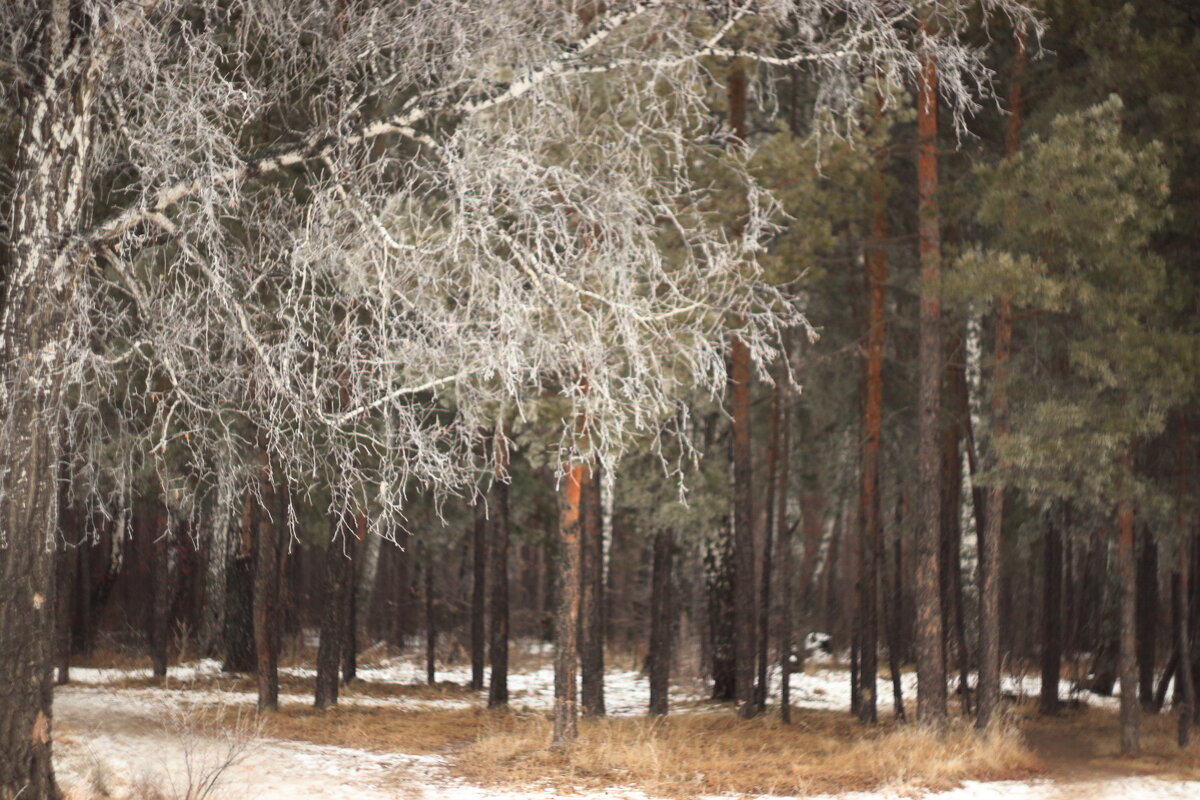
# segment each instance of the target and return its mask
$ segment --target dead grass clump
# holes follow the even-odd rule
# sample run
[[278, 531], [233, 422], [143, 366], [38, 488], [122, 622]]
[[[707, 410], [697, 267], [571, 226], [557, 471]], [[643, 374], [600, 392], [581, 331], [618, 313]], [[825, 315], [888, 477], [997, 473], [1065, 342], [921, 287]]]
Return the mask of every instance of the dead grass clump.
[[981, 740], [968, 726], [955, 727], [944, 740], [916, 728], [886, 724], [868, 730], [839, 712], [803, 712], [794, 725], [786, 726], [773, 719], [740, 721], [725, 713], [688, 714], [654, 720], [644, 718], [583, 721], [578, 743], [561, 751], [548, 751], [549, 723], [544, 717], [529, 718], [509, 732], [486, 731], [463, 749], [456, 760], [457, 770], [471, 781], [528, 787], [530, 776], [537, 775], [547, 789], [566, 790], [577, 787], [630, 786], [659, 796], [692, 796], [700, 794], [765, 794], [794, 795], [876, 789], [882, 786], [941, 789], [953, 787], [965, 779], [989, 780], [1025, 777], [1042, 771], [1042, 764], [1023, 746], [1017, 733], [1008, 729]]

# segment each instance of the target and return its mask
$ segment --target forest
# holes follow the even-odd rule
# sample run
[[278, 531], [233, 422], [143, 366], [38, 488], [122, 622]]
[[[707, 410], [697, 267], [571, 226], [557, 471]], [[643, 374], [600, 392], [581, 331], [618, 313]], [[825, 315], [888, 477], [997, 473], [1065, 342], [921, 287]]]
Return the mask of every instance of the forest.
[[0, 5], [0, 800], [197, 800], [621, 798], [1200, 798], [1200, 158], [1200, 5], [1186, 0], [9, 0]]

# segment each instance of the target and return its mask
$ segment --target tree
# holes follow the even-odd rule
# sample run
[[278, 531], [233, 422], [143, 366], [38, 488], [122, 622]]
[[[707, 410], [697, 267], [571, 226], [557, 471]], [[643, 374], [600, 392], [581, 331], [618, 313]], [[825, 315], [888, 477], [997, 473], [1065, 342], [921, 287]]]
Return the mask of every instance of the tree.
[[[573, 407], [562, 417], [565, 442], [582, 412], [593, 448], [610, 464], [631, 431], [673, 412], [680, 392], [695, 385], [719, 392], [726, 341], [719, 309], [747, 320], [738, 333], [758, 365], [769, 359], [773, 329], [797, 315], [757, 281], [752, 257], [767, 229], [769, 203], [747, 182], [750, 214], [738, 240], [705, 217], [688, 145], [703, 129], [703, 59], [741, 55], [724, 44], [734, 24], [775, 24], [788, 14], [827, 35], [793, 43], [791, 53], [758, 57], [766, 63], [811, 64], [829, 79], [825, 104], [853, 100], [846, 77], [881, 71], [898, 80], [916, 71], [906, 32], [913, 12], [861, 0], [733, 6], [713, 23], [706, 6], [635, 0], [582, 20], [559, 4], [500, 2], [331, 4], [321, 0], [246, 5], [207, 0], [19, 0], [0, 21], [0, 43], [19, 135], [5, 202], [11, 217], [0, 346], [4, 385], [0, 514], [5, 530], [1, 674], [20, 687], [0, 739], [0, 798], [51, 796], [48, 670], [53, 562], [44, 545], [56, 528], [55, 486], [63, 413], [99, 435], [115, 420], [142, 419], [134, 450], [147, 459], [169, 446], [205, 457], [261, 429], [281, 486], [300, 480], [351, 486], [337, 497], [354, 508], [370, 486], [381, 507], [370, 523], [385, 528], [398, 517], [409, 481], [442, 488], [472, 480], [470, 446], [498, 396], [520, 402], [550, 385]], [[951, 30], [935, 44], [968, 76], [980, 68]], [[663, 218], [683, 247], [662, 260]], [[431, 425], [445, 398], [453, 394], [454, 416]], [[147, 411], [145, 394], [162, 377], [162, 397]], [[969, 106], [966, 83], [950, 81], [951, 94]], [[156, 377], [140, 387], [126, 380], [137, 369]], [[604, 324], [570, 324], [567, 309]], [[590, 392], [578, 392], [579, 369], [589, 369]], [[587, 110], [602, 110], [602, 125], [592, 125]]]

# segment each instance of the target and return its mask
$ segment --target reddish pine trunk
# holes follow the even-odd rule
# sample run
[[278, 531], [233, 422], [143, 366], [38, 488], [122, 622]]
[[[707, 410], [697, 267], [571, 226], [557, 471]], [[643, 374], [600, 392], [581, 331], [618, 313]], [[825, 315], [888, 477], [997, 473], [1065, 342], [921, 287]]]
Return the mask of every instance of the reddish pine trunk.
[[917, 96], [919, 249], [921, 286], [919, 319], [918, 464], [919, 493], [918, 500], [917, 561], [914, 579], [917, 602], [916, 644], [918, 675], [918, 721], [937, 731], [944, 730], [946, 723], [946, 685], [942, 651], [942, 622], [939, 563], [941, 494], [940, 489], [940, 461], [942, 351], [941, 310], [936, 288], [940, 279], [940, 221], [938, 203], [937, 100], [937, 66], [932, 54], [922, 51]]

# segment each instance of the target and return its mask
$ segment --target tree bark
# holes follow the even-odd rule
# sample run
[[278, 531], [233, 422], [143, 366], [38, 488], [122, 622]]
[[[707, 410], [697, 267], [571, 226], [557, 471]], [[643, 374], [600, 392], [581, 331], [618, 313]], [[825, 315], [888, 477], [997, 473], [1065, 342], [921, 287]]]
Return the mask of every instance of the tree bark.
[[[886, 285], [888, 277], [888, 263], [885, 243], [888, 233], [886, 204], [884, 195], [885, 157], [882, 151], [874, 154], [874, 178], [871, 188], [872, 223], [871, 240], [866, 259], [866, 286], [868, 303], [865, 363], [865, 395], [863, 409], [863, 441], [860, 516], [863, 561], [860, 567], [860, 629], [863, 645], [860, 667], [860, 689], [862, 697], [859, 709], [859, 721], [873, 725], [877, 720], [877, 698], [878, 578], [882, 528], [878, 492], [880, 456], [882, 435], [883, 385], [882, 371], [886, 333]], [[882, 97], [876, 96], [875, 123], [882, 124]]]
[[156, 502], [148, 499], [143, 506], [144, 531], [152, 549], [152, 594], [149, 637], [153, 677], [166, 677], [167, 669], [172, 593], [171, 566], [173, 542], [173, 525], [164, 503], [165, 499], [160, 495]]
[[576, 463], [569, 466], [567, 473], [562, 477], [559, 501], [558, 594], [555, 621], [555, 656], [554, 660], [555, 688], [552, 747], [559, 748], [573, 743], [577, 737], [578, 698], [577, 693], [576, 668], [578, 653], [577, 639], [580, 601], [580, 496], [587, 469], [583, 463]]
[[350, 507], [337, 508], [331, 520], [331, 536], [326, 548], [324, 562], [324, 599], [317, 658], [317, 671], [315, 683], [314, 706], [319, 709], [337, 705], [339, 689], [339, 669], [342, 659], [346, 604], [345, 598], [348, 591], [348, 574], [354, 565], [346, 553], [346, 549], [353, 538], [354, 514]]
[[[977, 727], [981, 730], [989, 729], [996, 718], [1000, 697], [1000, 643], [1001, 541], [1005, 500], [1003, 483], [996, 483], [988, 490], [985, 503], [984, 526], [980, 533], [979, 550], [980, 596], [980, 653]], [[1012, 318], [1011, 299], [1005, 294], [996, 299], [995, 318], [994, 367], [992, 383], [993, 440], [997, 445], [997, 462], [1002, 471], [1006, 464], [1002, 451], [1003, 441], [1009, 431], [1007, 385], [1012, 336]], [[1019, 149], [1023, 102], [1022, 82], [1026, 59], [1026, 33], [1022, 27], [1015, 32], [1015, 52], [1010, 100], [1010, 115], [1006, 138], [1006, 156], [1013, 157]]]
[[425, 628], [426, 638], [425, 654], [426, 658], [426, 680], [429, 685], [434, 685], [436, 681], [436, 656], [438, 631], [434, 584], [434, 563], [428, 547], [424, 546], [421, 551], [424, 556], [422, 567], [424, 575]]
[[1046, 715], [1056, 715], [1059, 710], [1059, 696], [1058, 691], [1061, 668], [1062, 646], [1062, 589], [1063, 555], [1062, 533], [1055, 515], [1057, 510], [1053, 509], [1048, 513], [1045, 537], [1042, 626], [1040, 712]]
[[604, 567], [602, 518], [601, 473], [598, 465], [593, 465], [585, 476], [581, 491], [581, 558], [580, 629], [581, 703], [584, 716], [603, 716], [605, 712], [604, 687]]
[[734, 668], [735, 664], [733, 590], [734, 584], [732, 527], [727, 517], [720, 521], [705, 543], [704, 564], [709, 617], [709, 628], [711, 639], [711, 654], [712, 700], [724, 702], [733, 700], [735, 696]]
[[779, 459], [776, 523], [778, 546], [782, 559], [780, 578], [779, 646], [780, 680], [780, 715], [782, 723], [791, 724], [790, 696], [790, 681], [793, 628], [792, 614], [794, 577], [793, 526], [788, 524], [789, 470], [791, 454], [791, 416], [789, 412], [789, 401], [791, 397], [788, 384], [790, 351], [790, 332], [784, 331], [781, 357], [777, 364], [776, 385], [781, 387], [778, 414], [780, 426]]
[[665, 528], [654, 533], [653, 552], [649, 656], [650, 688], [649, 711], [650, 715], [664, 715], [668, 713], [669, 689], [672, 655], [672, 634], [673, 604], [672, 589], [673, 531]]
[[354, 514], [354, 524], [346, 541], [345, 587], [343, 591], [344, 621], [341, 630], [341, 652], [342, 680], [346, 685], [356, 679], [358, 643], [357, 593], [358, 583], [358, 571], [357, 566], [358, 554], [362, 551], [366, 535], [366, 512], [359, 508]]
[[1143, 527], [1142, 535], [1135, 538], [1139, 540], [1136, 581], [1137, 587], [1136, 613], [1137, 625], [1137, 641], [1139, 676], [1139, 700], [1144, 711], [1153, 713], [1154, 682], [1156, 662], [1158, 595], [1158, 569], [1157, 546], [1152, 533]]
[[755, 697], [758, 713], [763, 713], [767, 706], [769, 669], [769, 647], [771, 632], [772, 598], [773, 545], [776, 534], [775, 528], [776, 498], [781, 430], [782, 396], [782, 387], [777, 380], [771, 388], [766, 487], [764, 491], [764, 527], [758, 625], [757, 679]]
[[[1190, 620], [1189, 607], [1189, 575], [1190, 571], [1189, 554], [1189, 539], [1186, 535], [1180, 538], [1177, 567], [1178, 590], [1175, 594], [1177, 623], [1176, 628], [1176, 662], [1180, 665], [1191, 664]], [[1181, 748], [1189, 746], [1195, 713], [1195, 688], [1191, 670], [1185, 667], [1176, 670], [1179, 692], [1177, 735], [1178, 744]]]
[[281, 617], [281, 584], [282, 562], [286, 552], [279, 529], [280, 520], [275, 488], [271, 480], [270, 468], [266, 452], [260, 449], [259, 495], [253, 527], [256, 533], [256, 554], [253, 587], [253, 621], [257, 671], [258, 709], [274, 711], [278, 709], [278, 664]]
[[473, 508], [473, 531], [472, 544], [473, 554], [471, 616], [470, 624], [471, 638], [471, 689], [477, 691], [481, 690], [484, 684], [485, 656], [485, 617], [487, 546], [487, 534], [488, 524], [483, 499], [478, 499]]
[[916, 644], [918, 673], [918, 722], [940, 733], [946, 727], [946, 685], [942, 651], [942, 621], [939, 562], [941, 494], [940, 490], [942, 342], [940, 301], [937, 294], [941, 265], [940, 218], [938, 204], [937, 100], [938, 68], [933, 55], [926, 50], [920, 54], [921, 66], [917, 91], [919, 248], [921, 285], [919, 322], [918, 461], [919, 494], [918, 501], [917, 561], [914, 579], [917, 602]]
[[254, 549], [252, 524], [253, 510], [253, 499], [251, 493], [247, 491], [243, 503], [243, 509], [237, 548], [229, 554], [230, 563], [227, 570], [224, 623], [225, 659], [223, 672], [249, 673], [254, 671], [256, 666], [253, 637], [253, 613]]
[[489, 650], [491, 668], [488, 703], [489, 708], [506, 707], [508, 700], [508, 667], [509, 607], [508, 555], [510, 531], [509, 502], [509, 457], [507, 432], [501, 429], [496, 432], [493, 442], [493, 457], [495, 461], [496, 479], [492, 491], [496, 517], [492, 526], [491, 549], [491, 604]]
[[1119, 651], [1120, 711], [1120, 729], [1121, 751], [1125, 756], [1139, 753], [1139, 724], [1138, 683], [1136, 649], [1136, 570], [1133, 527], [1133, 511], [1128, 501], [1123, 501], [1117, 507], [1118, 539], [1118, 556], [1120, 587], [1120, 628]]

